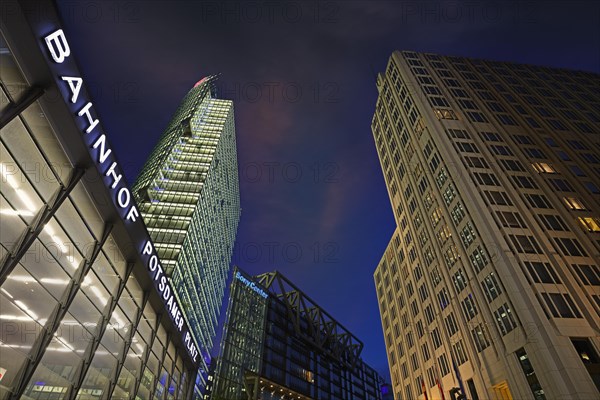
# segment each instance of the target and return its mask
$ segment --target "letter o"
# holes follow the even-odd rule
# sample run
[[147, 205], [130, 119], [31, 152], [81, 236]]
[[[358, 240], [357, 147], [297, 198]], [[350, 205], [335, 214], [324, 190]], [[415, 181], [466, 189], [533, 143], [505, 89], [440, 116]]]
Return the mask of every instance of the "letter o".
[[125, 187], [124, 187], [119, 190], [117, 197], [117, 201], [118, 205], [122, 208], [126, 208], [129, 204], [131, 199], [131, 195], [129, 189]]
[[155, 271], [158, 265], [158, 259], [157, 255], [152, 255], [149, 261], [149, 267], [150, 271]]

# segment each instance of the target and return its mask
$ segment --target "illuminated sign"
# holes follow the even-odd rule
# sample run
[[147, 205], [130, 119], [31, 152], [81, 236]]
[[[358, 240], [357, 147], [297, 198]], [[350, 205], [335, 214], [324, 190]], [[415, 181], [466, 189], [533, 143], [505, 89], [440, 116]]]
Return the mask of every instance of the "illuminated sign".
[[254, 283], [254, 282], [246, 278], [238, 271], [237, 273], [236, 271], [236, 279], [240, 281], [252, 290], [254, 291], [262, 297], [267, 299], [268, 295], [268, 294]]
[[[44, 38], [46, 46], [54, 63], [55, 69], [58, 74], [57, 84], [67, 102], [71, 104], [71, 109], [79, 118], [75, 120], [81, 131], [90, 153], [96, 164], [98, 170], [103, 177], [105, 184], [111, 193], [113, 202], [127, 224], [142, 224], [139, 212], [133, 200], [131, 192], [124, 182], [122, 170], [107, 141], [105, 133], [101, 131], [92, 103], [86, 96], [83, 89], [83, 79], [79, 76], [74, 76], [73, 72], [77, 71], [74, 61], [65, 62], [71, 54], [70, 48], [62, 29], [58, 29]], [[143, 259], [152, 282], [176, 327], [181, 334], [187, 350], [194, 362], [198, 362], [199, 351], [185, 320], [182, 313], [182, 309], [177, 300], [173, 288], [165, 275], [151, 240], [147, 238], [141, 242], [140, 255]]]

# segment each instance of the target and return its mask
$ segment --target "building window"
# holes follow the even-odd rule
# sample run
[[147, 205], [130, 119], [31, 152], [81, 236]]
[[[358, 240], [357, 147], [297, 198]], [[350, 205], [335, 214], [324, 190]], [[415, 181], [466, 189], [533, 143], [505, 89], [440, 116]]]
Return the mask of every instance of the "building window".
[[420, 300], [423, 302], [428, 298], [428, 292], [427, 288], [425, 284], [423, 284], [418, 288]]
[[462, 204], [458, 202], [451, 212], [451, 216], [455, 225], [457, 225], [461, 222], [465, 215], [465, 211]]
[[484, 328], [483, 324], [478, 324], [475, 328], [471, 330], [472, 338], [478, 352], [480, 352], [486, 348], [490, 345], [490, 343]]
[[414, 341], [412, 332], [408, 331], [406, 335], [406, 339], [408, 346], [409, 350], [410, 349], [414, 346]]
[[573, 197], [564, 197], [563, 199], [567, 206], [572, 210], [585, 210], [587, 209], [583, 202], [577, 198]]
[[492, 152], [493, 153], [497, 155], [506, 156], [512, 156], [514, 155], [510, 149], [509, 147], [501, 145], [491, 145], [490, 148]]
[[584, 182], [584, 184], [590, 193], [595, 194], [600, 194], [600, 190], [597, 185], [592, 182]]
[[401, 364], [401, 371], [403, 379], [409, 378], [408, 377], [408, 371], [406, 363], [405, 362]]
[[500, 183], [496, 176], [490, 173], [483, 173], [475, 172], [474, 174], [475, 180], [479, 185], [492, 186], [500, 186]]
[[438, 363], [440, 368], [440, 372], [442, 377], [446, 375], [450, 372], [448, 361], [445, 353], [444, 353], [439, 357], [438, 358]]
[[525, 223], [519, 213], [515, 213], [517, 212], [496, 211], [496, 214], [500, 222], [503, 227], [514, 228], [526, 228]]
[[510, 159], [500, 159], [499, 161], [503, 168], [507, 171], [523, 172], [525, 169], [521, 163], [519, 161]]
[[469, 294], [466, 298], [461, 301], [461, 306], [466, 319], [469, 321], [474, 318], [477, 314], [477, 309], [474, 301], [471, 294]]
[[418, 370], [419, 366], [418, 358], [416, 353], [413, 353], [410, 358], [411, 360], [411, 364], [413, 371], [413, 372]]
[[571, 256], [587, 256], [587, 254], [577, 240], [569, 238], [554, 238], [554, 240], [564, 255]]
[[484, 141], [497, 142], [502, 142], [502, 140], [498, 134], [497, 133], [489, 132], [480, 132], [480, 134], [482, 138]]
[[520, 348], [515, 353], [519, 361], [521, 367], [525, 375], [527, 381], [531, 389], [534, 396], [535, 400], [545, 400], [546, 397], [542, 388], [539, 382], [533, 367], [524, 348]]
[[587, 265], [575, 264], [570, 266], [572, 267], [580, 281], [583, 285], [600, 286], [600, 267], [597, 265]]
[[539, 173], [544, 173], [553, 174], [557, 172], [550, 164], [541, 162], [539, 163], [533, 163], [532, 166], [535, 171]]
[[457, 365], [460, 365], [467, 361], [467, 356], [466, 352], [464, 348], [463, 342], [464, 341], [460, 340], [459, 341], [452, 345], [452, 352]]
[[451, 184], [450, 184], [443, 194], [444, 202], [445, 200], [446, 205], [449, 205], [456, 196], [456, 192], [453, 185]]
[[468, 142], [455, 142], [455, 144], [458, 149], [461, 153], [480, 153], [477, 147], [474, 143]]
[[572, 186], [565, 180], [561, 179], [549, 179], [549, 181], [554, 189], [557, 191], [568, 192], [573, 192], [574, 190]]
[[481, 283], [484, 292], [488, 302], [492, 303], [491, 302], [499, 296], [502, 292], [501, 287], [497, 280], [495, 273], [491, 271], [491, 273], [487, 275]]
[[447, 266], [449, 269], [457, 262], [460, 257], [460, 256], [456, 247], [453, 243], [448, 248], [444, 254], [444, 258]]
[[430, 359], [430, 354], [429, 350], [428, 345], [427, 343], [424, 343], [421, 347], [423, 358], [426, 361]]
[[427, 305], [424, 310], [425, 317], [428, 325], [429, 325], [433, 322], [435, 318], [432, 306], [431, 305]]
[[473, 122], [486, 123], [490, 122], [488, 120], [483, 113], [472, 111], [465, 111], [465, 113], [470, 121]]
[[421, 320], [420, 320], [414, 325], [416, 326], [417, 334], [419, 338], [422, 338], [425, 332], [424, 329], [423, 324]]
[[489, 168], [489, 166], [486, 160], [480, 157], [469, 156], [465, 156], [464, 158], [465, 160], [467, 165], [472, 168]]
[[535, 158], [542, 159], [546, 158], [546, 155], [540, 149], [536, 148], [523, 148], [523, 152], [530, 158]]
[[581, 318], [581, 314], [575, 305], [569, 294], [565, 293], [544, 293], [546, 292], [540, 294], [545, 301], [547, 308], [551, 314], [555, 318]]
[[516, 143], [525, 145], [528, 144], [534, 144], [531, 139], [530, 136], [524, 135], [513, 135], [513, 139]]
[[524, 262], [527, 271], [531, 281], [535, 283], [545, 283], [560, 284], [561, 281], [550, 264], [549, 263], [535, 262]]
[[455, 288], [457, 294], [461, 292], [467, 285], [467, 279], [464, 274], [461, 268], [452, 276], [452, 278]]
[[453, 120], [457, 120], [456, 114], [455, 114], [453, 110], [445, 109], [434, 109], [434, 113], [437, 119], [440, 120], [444, 119]]
[[439, 208], [435, 208], [432, 213], [431, 216], [432, 225], [435, 226], [436, 226], [441, 219], [442, 217], [441, 209]]
[[533, 179], [527, 176], [516, 175], [512, 175], [511, 178], [516, 186], [520, 188], [531, 189], [537, 189], [538, 187], [533, 180]]
[[[448, 176], [444, 167], [443, 167], [440, 171], [436, 178], [436, 183], [439, 189], [440, 188], [441, 188], [448, 178]], [[435, 154], [433, 159], [437, 158], [437, 154]]]
[[512, 205], [512, 203], [509, 198], [507, 194], [505, 192], [495, 191], [484, 191], [487, 200], [489, 205]]
[[471, 224], [467, 222], [466, 226], [461, 230], [460, 235], [462, 241], [464, 245], [465, 249], [467, 249], [470, 244], [475, 240], [476, 234], [475, 236], [475, 231]]
[[450, 313], [444, 320], [448, 336], [452, 336], [456, 333], [458, 332], [458, 327], [454, 315], [451, 311]]
[[554, 231], [567, 231], [569, 230], [561, 218], [557, 215], [553, 215], [539, 214], [541, 220], [546, 229]]
[[444, 310], [449, 304], [449, 296], [448, 292], [446, 288], [442, 288], [438, 293], [437, 296], [441, 311], [442, 310]]
[[502, 334], [505, 335], [514, 329], [517, 325], [509, 306], [505, 303], [493, 313], [496, 319], [497, 324]]
[[600, 232], [600, 218], [586, 217], [579, 217], [578, 219], [580, 223], [583, 227], [585, 229], [589, 232]]
[[439, 330], [436, 326], [431, 332], [431, 339], [435, 349], [439, 348], [442, 344], [441, 336], [440, 335]]
[[437, 236], [440, 243], [440, 244], [444, 244], [452, 235], [450, 229], [447, 225], [443, 225], [439, 231]]
[[512, 243], [514, 251], [521, 254], [542, 254], [542, 251], [537, 242], [533, 236], [523, 235], [507, 235], [510, 239], [510, 243]]
[[572, 173], [576, 176], [581, 177], [585, 177], [586, 175], [580, 167], [576, 165], [571, 165], [570, 168]]
[[484, 250], [479, 246], [477, 246], [477, 247], [470, 257], [473, 266], [476, 271], [479, 272], [488, 264], [488, 259], [485, 250]]

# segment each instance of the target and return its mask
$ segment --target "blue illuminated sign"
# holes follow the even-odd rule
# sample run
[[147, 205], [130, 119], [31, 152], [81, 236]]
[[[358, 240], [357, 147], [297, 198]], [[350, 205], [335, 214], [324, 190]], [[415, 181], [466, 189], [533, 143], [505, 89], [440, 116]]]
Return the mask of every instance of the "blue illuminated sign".
[[238, 271], [235, 276], [237, 280], [238, 280], [244, 284], [252, 290], [261, 296], [261, 297], [266, 298], [268, 297], [268, 294], [254, 283], [254, 282], [246, 278]]

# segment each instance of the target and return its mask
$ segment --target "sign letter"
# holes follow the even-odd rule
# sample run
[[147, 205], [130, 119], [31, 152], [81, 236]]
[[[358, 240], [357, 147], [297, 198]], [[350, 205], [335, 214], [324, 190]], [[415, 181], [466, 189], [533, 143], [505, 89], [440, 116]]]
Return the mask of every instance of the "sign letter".
[[71, 90], [72, 95], [71, 100], [72, 104], [76, 102], [83, 82], [82, 78], [78, 77], [73, 77], [63, 76], [65, 77], [61, 77], [63, 81], [67, 82]]
[[63, 31], [61, 28], [53, 33], [45, 37], [45, 41], [54, 61], [58, 63], [62, 63], [70, 54], [70, 49]]

